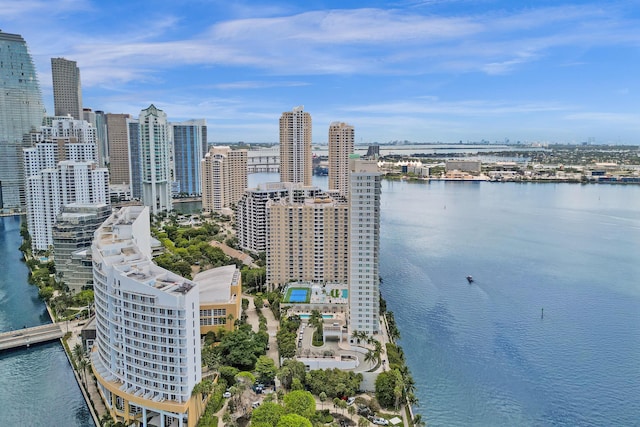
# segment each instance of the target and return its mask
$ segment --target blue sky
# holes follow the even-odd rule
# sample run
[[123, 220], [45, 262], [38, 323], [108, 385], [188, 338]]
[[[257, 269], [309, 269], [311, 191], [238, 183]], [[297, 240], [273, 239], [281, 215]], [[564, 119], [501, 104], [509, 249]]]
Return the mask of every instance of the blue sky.
[[24, 36], [36, 63], [47, 111], [53, 113], [50, 57], [64, 57], [78, 62], [82, 77], [84, 106], [108, 112], [137, 114], [151, 103], [164, 110], [171, 121], [206, 117], [210, 142], [277, 142], [279, 114], [301, 104], [313, 117], [313, 141], [325, 143], [330, 121], [344, 121], [355, 126], [357, 144], [398, 140], [451, 143], [461, 141], [582, 142], [594, 137], [597, 143], [640, 144], [640, 1], [589, 2], [537, 1], [531, 2], [486, 0], [308, 1], [159, 0], [155, 1], [69, 0], [0, 0], [0, 29]]

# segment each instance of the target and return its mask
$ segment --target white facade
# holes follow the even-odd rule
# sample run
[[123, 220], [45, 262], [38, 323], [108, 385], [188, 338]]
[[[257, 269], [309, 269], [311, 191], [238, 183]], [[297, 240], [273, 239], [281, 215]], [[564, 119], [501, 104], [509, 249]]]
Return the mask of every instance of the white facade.
[[198, 414], [190, 413], [193, 409], [191, 392], [196, 384], [201, 381], [201, 360], [199, 310], [199, 294], [197, 284], [155, 265], [151, 258], [151, 244], [149, 208], [142, 206], [124, 207], [110, 216], [95, 233], [92, 249], [96, 318], [96, 339], [91, 359], [100, 390], [112, 413], [125, 412], [123, 418], [130, 420], [141, 415], [144, 426], [148, 417], [158, 417], [160, 426], [196, 425]]
[[171, 185], [170, 147], [171, 145], [169, 128], [166, 114], [152, 105], [146, 109], [142, 110], [139, 116], [141, 169], [142, 173], [142, 203], [151, 208], [151, 212], [155, 215], [160, 212], [172, 210]]
[[52, 120], [52, 126], [42, 127], [41, 132], [30, 134], [33, 146], [23, 150], [23, 162], [25, 174], [25, 191], [27, 211], [27, 223], [32, 239], [33, 250], [47, 250], [53, 243], [52, 228], [64, 205], [73, 203], [92, 204], [109, 204], [108, 170], [97, 166], [97, 151], [94, 128], [88, 122], [66, 119]]
[[349, 323], [350, 333], [354, 331], [363, 331], [370, 335], [379, 333], [380, 329], [379, 316], [380, 303], [379, 294], [379, 259], [380, 237], [380, 211], [381, 177], [375, 161], [363, 161], [352, 155], [351, 164], [349, 204], [350, 208], [349, 244], [350, 248], [349, 277]]

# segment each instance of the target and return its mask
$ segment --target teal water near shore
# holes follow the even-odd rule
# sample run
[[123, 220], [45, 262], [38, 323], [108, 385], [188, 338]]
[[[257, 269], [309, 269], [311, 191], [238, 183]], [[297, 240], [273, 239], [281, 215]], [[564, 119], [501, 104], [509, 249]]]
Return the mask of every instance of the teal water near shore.
[[[0, 426], [46, 426], [93, 427], [94, 425], [60, 341], [18, 350], [0, 353]], [[21, 241], [19, 233], [20, 225], [20, 217], [0, 217], [0, 259], [2, 263], [0, 270], [0, 332], [50, 323], [45, 306], [38, 296], [37, 288], [27, 283], [28, 268], [21, 260], [19, 248]]]

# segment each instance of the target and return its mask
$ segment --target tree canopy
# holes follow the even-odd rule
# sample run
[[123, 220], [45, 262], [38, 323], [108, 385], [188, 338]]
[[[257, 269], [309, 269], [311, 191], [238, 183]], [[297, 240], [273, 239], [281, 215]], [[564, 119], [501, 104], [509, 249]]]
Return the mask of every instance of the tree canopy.
[[264, 345], [261, 340], [256, 339], [256, 335], [251, 329], [251, 325], [243, 325], [236, 330], [226, 333], [222, 338], [218, 347], [223, 359], [224, 363], [238, 368], [242, 370], [252, 370], [254, 367], [259, 356], [264, 354]]
[[273, 427], [277, 427], [280, 417], [286, 413], [283, 407], [275, 403], [271, 402], [264, 402], [252, 411], [251, 420], [252, 427], [258, 423], [263, 423], [269, 425]]
[[316, 407], [315, 400], [312, 394], [307, 391], [297, 390], [289, 393], [284, 396], [284, 406], [286, 414], [296, 414], [309, 419], [315, 415]]
[[312, 424], [310, 420], [306, 418], [296, 414], [286, 414], [281, 417], [276, 427], [312, 427]]
[[337, 397], [341, 398], [345, 396], [352, 396], [358, 391], [363, 378], [362, 374], [349, 371], [343, 371], [334, 367], [334, 369], [316, 370], [311, 371], [306, 374], [305, 384], [313, 394], [318, 395], [324, 391], [328, 397], [332, 398]]
[[258, 380], [263, 383], [269, 383], [273, 381], [276, 376], [277, 370], [274, 361], [270, 358], [266, 356], [259, 356], [255, 366], [255, 370], [257, 374]]

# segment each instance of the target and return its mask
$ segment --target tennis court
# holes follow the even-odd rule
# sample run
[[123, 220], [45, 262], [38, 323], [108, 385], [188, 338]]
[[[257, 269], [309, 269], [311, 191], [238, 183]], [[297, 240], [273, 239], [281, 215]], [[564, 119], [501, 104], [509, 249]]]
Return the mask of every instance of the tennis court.
[[290, 288], [288, 292], [287, 299], [286, 297], [287, 302], [296, 303], [303, 303], [308, 302], [309, 298], [309, 289], [305, 288]]

